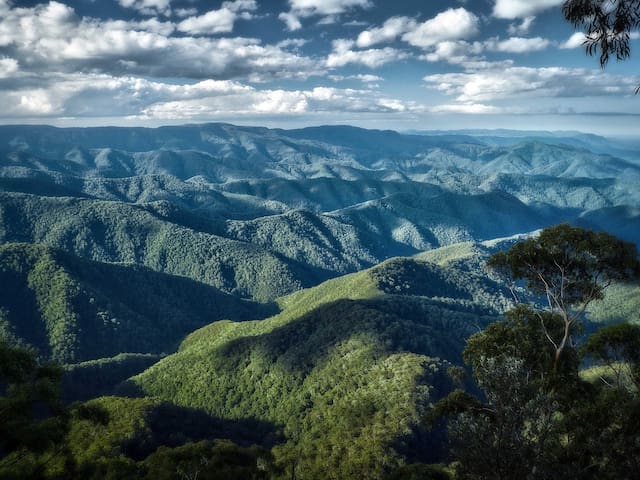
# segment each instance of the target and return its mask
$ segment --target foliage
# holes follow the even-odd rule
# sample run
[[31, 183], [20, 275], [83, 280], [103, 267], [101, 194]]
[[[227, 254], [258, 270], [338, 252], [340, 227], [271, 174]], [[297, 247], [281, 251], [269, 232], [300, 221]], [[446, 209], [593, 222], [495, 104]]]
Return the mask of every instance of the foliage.
[[587, 54], [592, 55], [600, 50], [600, 64], [605, 67], [611, 55], [615, 55], [616, 59], [623, 60], [630, 56], [630, 34], [636, 27], [640, 26], [640, 0], [622, 0], [615, 2], [611, 2], [603, 0], [566, 0], [563, 5], [563, 13], [566, 19], [576, 27], [585, 27]]
[[[427, 419], [450, 416], [448, 426], [456, 462], [456, 478], [473, 480], [514, 478], [597, 479], [631, 478], [637, 473], [639, 446], [636, 421], [640, 412], [640, 398], [637, 384], [640, 362], [640, 327], [628, 324], [606, 326], [591, 336], [580, 351], [574, 342], [567, 343], [560, 358], [552, 339], [567, 329], [567, 321], [561, 309], [567, 304], [582, 304], [602, 295], [603, 283], [613, 278], [628, 279], [636, 275], [638, 263], [635, 248], [605, 234], [596, 234], [562, 225], [543, 231], [539, 238], [517, 244], [507, 252], [491, 257], [492, 265], [508, 269], [514, 277], [524, 279], [535, 293], [543, 293], [551, 297], [548, 311], [541, 311], [522, 305], [507, 313], [506, 317], [470, 338], [464, 352], [464, 359], [471, 367], [475, 382], [482, 394], [480, 398], [460, 390], [437, 402]], [[617, 381], [609, 381], [611, 375], [594, 383], [585, 382], [579, 372], [580, 353], [614, 370]]]
[[615, 380], [615, 385], [620, 389], [627, 385], [640, 392], [640, 326], [622, 323], [603, 327], [594, 334], [590, 336], [581, 349], [583, 354], [588, 356], [600, 365], [604, 365]]
[[[311, 478], [378, 478], [393, 472], [405, 461], [433, 461], [438, 455], [434, 438], [423, 433], [417, 422], [428, 403], [447, 391], [451, 384], [446, 372], [450, 364], [440, 358], [461, 362], [462, 341], [479, 325], [487, 321], [481, 314], [493, 310], [479, 300], [474, 303], [475, 291], [468, 285], [468, 301], [418, 295], [429, 293], [440, 295], [456, 293], [445, 279], [455, 275], [447, 268], [410, 260], [394, 260], [372, 269], [332, 280], [281, 299], [282, 313], [260, 322], [217, 322], [190, 335], [176, 354], [168, 356], [131, 381], [145, 393], [174, 401], [181, 405], [204, 409], [216, 416], [229, 419], [256, 418], [274, 425], [264, 435], [282, 432], [286, 441], [274, 448], [275, 459], [284, 477]], [[409, 284], [408, 295], [386, 295], [376, 287], [381, 284]], [[422, 270], [431, 272], [429, 292], [410, 285], [419, 282]], [[421, 452], [415, 459], [408, 451], [413, 449]], [[498, 288], [492, 295], [501, 295]]]
[[607, 288], [605, 296], [602, 300], [594, 301], [588, 308], [587, 313], [590, 321], [605, 324], [625, 321], [631, 323], [640, 324], [640, 286], [632, 284], [624, 284], [616, 283]]
[[[33, 478], [84, 480], [120, 479], [197, 478], [200, 471], [200, 478], [264, 478], [271, 469], [271, 456], [267, 449], [256, 446], [240, 446], [230, 440], [211, 440], [217, 435], [248, 438], [254, 438], [246, 426], [218, 421], [200, 412], [183, 409], [153, 399], [131, 399], [112, 397], [104, 397], [82, 404], [76, 404], [70, 412], [67, 435], [57, 439], [57, 445], [45, 451], [30, 451], [28, 458], [29, 466], [40, 466]], [[63, 451], [64, 455], [56, 455], [56, 451]], [[25, 478], [18, 473], [15, 478]]]
[[117, 386], [129, 378], [140, 373], [161, 359], [163, 355], [151, 354], [139, 354], [123, 353], [110, 358], [106, 358], [65, 365], [61, 387], [63, 400], [67, 403], [75, 401], [86, 401], [90, 399], [113, 394]]
[[224, 318], [258, 318], [273, 310], [269, 307], [240, 300], [210, 287], [185, 278], [161, 274], [137, 265], [118, 265], [90, 262], [40, 245], [18, 244], [0, 245], [0, 281], [4, 287], [0, 292], [0, 336], [12, 341], [32, 345], [44, 356], [67, 363], [115, 355], [121, 352], [157, 353], [173, 351], [179, 342], [187, 333], [214, 320]]
[[[0, 477], [9, 479], [16, 478], [40, 478], [47, 462], [64, 452], [63, 440], [67, 430], [67, 415], [58, 398], [57, 384], [61, 375], [61, 370], [55, 366], [38, 362], [33, 352], [20, 348], [9, 346], [5, 341], [0, 341]], [[43, 458], [37, 456], [47, 452]]]
[[245, 448], [240, 447], [227, 440], [217, 440], [212, 442], [204, 441], [197, 443], [191, 443], [171, 449], [165, 447], [161, 447], [143, 461], [146, 472], [145, 479], [152, 480], [172, 480], [176, 478], [187, 480], [256, 480], [270, 478], [271, 457], [268, 451], [256, 446]]
[[0, 218], [2, 222], [0, 230], [0, 243], [15, 242], [40, 243], [81, 257], [100, 262], [134, 263], [162, 273], [183, 276], [212, 286], [229, 294], [265, 302], [325, 278], [315, 269], [258, 247], [167, 221], [150, 208], [118, 202], [106, 202], [76, 198], [54, 198], [0, 192]]
[[540, 315], [540, 320], [546, 337], [555, 349], [554, 368], [558, 365], [560, 357], [590, 303], [603, 298], [605, 289], [614, 281], [630, 281], [640, 276], [640, 263], [635, 245], [621, 240], [604, 232], [596, 232], [564, 224], [546, 228], [538, 236], [515, 244], [509, 250], [494, 254], [488, 261], [489, 266], [505, 273], [515, 280], [524, 280], [527, 288], [533, 293], [546, 299], [548, 313], [559, 316], [563, 323], [563, 327], [557, 334], [550, 328], [545, 326], [545, 319]]

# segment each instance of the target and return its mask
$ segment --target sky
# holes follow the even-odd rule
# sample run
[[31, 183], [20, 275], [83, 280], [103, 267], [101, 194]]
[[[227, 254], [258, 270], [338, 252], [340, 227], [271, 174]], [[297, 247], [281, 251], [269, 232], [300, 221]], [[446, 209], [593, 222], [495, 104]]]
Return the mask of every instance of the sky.
[[412, 130], [508, 128], [542, 130], [576, 130], [611, 135], [637, 135], [640, 125], [640, 97], [633, 92], [640, 83], [637, 55], [640, 50], [640, 35], [633, 33], [631, 58], [624, 62], [613, 61], [602, 71], [596, 58], [585, 55], [583, 35], [562, 19], [561, 0], [240, 0], [214, 1], [182, 0], [128, 0], [24, 1], [0, 0], [0, 124], [36, 123], [63, 126], [126, 125], [150, 126], [210, 122], [290, 128], [324, 124], [349, 124], [370, 128]]

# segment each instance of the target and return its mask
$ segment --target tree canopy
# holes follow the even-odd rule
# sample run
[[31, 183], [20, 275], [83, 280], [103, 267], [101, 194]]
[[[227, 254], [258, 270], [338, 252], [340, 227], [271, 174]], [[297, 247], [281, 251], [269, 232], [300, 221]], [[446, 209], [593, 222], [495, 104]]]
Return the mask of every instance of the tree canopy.
[[[605, 326], [589, 337], [582, 348], [567, 338], [574, 330], [588, 303], [602, 297], [604, 290], [611, 281], [637, 279], [639, 263], [635, 247], [605, 233], [594, 232], [565, 225], [544, 229], [539, 236], [520, 242], [507, 251], [492, 256], [490, 265], [507, 273], [515, 280], [522, 280], [532, 293], [547, 299], [547, 309], [521, 303], [499, 320], [468, 339], [463, 358], [471, 368], [477, 390], [457, 390], [438, 402], [427, 416], [428, 421], [444, 416], [448, 417], [448, 427], [457, 479], [489, 480], [510, 478], [599, 479], [635, 478], [639, 467], [640, 447], [637, 430], [640, 419], [640, 326], [624, 323]], [[591, 366], [588, 372], [580, 371], [581, 360], [588, 359]]]
[[489, 266], [509, 276], [514, 280], [523, 280], [527, 288], [535, 295], [545, 298], [548, 314], [560, 316], [564, 328], [559, 329], [550, 327], [547, 319], [538, 313], [545, 335], [555, 350], [554, 368], [556, 368], [561, 354], [580, 320], [590, 303], [603, 298], [605, 289], [615, 281], [629, 281], [640, 277], [640, 263], [635, 245], [617, 238], [605, 232], [597, 232], [564, 224], [543, 229], [539, 236], [517, 243], [508, 250], [493, 255], [488, 262]]

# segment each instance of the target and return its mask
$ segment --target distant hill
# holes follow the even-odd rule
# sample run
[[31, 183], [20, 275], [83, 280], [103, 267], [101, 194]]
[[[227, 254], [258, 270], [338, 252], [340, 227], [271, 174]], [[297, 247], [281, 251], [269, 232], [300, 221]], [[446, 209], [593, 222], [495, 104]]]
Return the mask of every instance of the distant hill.
[[229, 318], [238, 320], [259, 318], [274, 311], [267, 306], [244, 301], [187, 278], [162, 274], [137, 265], [108, 264], [87, 261], [41, 245], [19, 244], [6, 244], [0, 247], [0, 336], [14, 342], [34, 346], [42, 356], [61, 362], [73, 362], [112, 356], [122, 352], [157, 353], [174, 351], [181, 340], [193, 330], [216, 320]]
[[169, 204], [134, 205], [118, 202], [108, 202], [62, 197], [55, 198], [16, 194], [0, 193], [0, 242], [25, 242], [42, 243], [95, 261], [136, 263], [164, 273], [185, 276], [241, 297], [267, 301], [307, 285], [312, 285], [327, 275], [316, 269], [247, 243], [232, 240], [162, 219], [163, 212], [172, 213]]
[[347, 171], [392, 170], [409, 176], [433, 169], [472, 173], [521, 173], [573, 177], [607, 178], [622, 174], [639, 176], [640, 165], [605, 154], [595, 153], [581, 146], [550, 143], [526, 138], [513, 145], [492, 145], [467, 135], [405, 135], [390, 131], [367, 130], [348, 126], [315, 127], [296, 130], [280, 130], [219, 124], [206, 124], [177, 127], [143, 128], [75, 128], [61, 129], [40, 126], [0, 126], [0, 167], [14, 169], [19, 167], [84, 177], [120, 178], [152, 174], [170, 175], [184, 180], [201, 175], [214, 184], [237, 180], [275, 178], [297, 179], [333, 176], [344, 179]]

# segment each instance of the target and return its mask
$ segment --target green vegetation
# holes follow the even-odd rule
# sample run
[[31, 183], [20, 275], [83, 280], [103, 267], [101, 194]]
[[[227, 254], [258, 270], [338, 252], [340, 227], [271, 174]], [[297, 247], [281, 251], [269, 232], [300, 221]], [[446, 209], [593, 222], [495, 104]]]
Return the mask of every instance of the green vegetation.
[[4, 285], [0, 292], [0, 337], [13, 342], [34, 346], [42, 356], [66, 363], [111, 356], [123, 352], [156, 353], [173, 351], [186, 334], [217, 319], [228, 318], [243, 319], [260, 317], [274, 310], [270, 307], [245, 301], [222, 293], [212, 287], [181, 277], [166, 275], [135, 265], [119, 265], [91, 262], [39, 245], [7, 244], [0, 246], [0, 284]]
[[110, 358], [104, 358], [77, 363], [64, 365], [64, 373], [61, 386], [63, 400], [67, 403], [75, 401], [84, 401], [103, 396], [113, 394], [117, 386], [129, 378], [140, 373], [161, 359], [163, 355], [153, 354], [122, 353]]
[[265, 302], [311, 284], [318, 278], [326, 278], [327, 274], [252, 245], [182, 226], [159, 218], [158, 210], [170, 207], [166, 204], [139, 206], [116, 202], [109, 202], [70, 198], [39, 197], [21, 194], [0, 193], [0, 243], [15, 242], [41, 243], [93, 261], [134, 263], [145, 266], [159, 272], [188, 277], [239, 297], [251, 298]]
[[4, 341], [0, 339], [0, 477], [4, 479], [39, 478], [50, 458], [59, 455], [64, 449], [63, 440], [67, 431], [67, 415], [57, 397], [57, 383], [61, 375], [60, 369], [51, 365], [39, 363], [33, 353], [27, 350], [10, 346]]
[[[369, 270], [328, 281], [314, 288], [297, 292], [281, 300], [282, 313], [260, 322], [218, 322], [193, 333], [183, 343], [178, 353], [165, 358], [132, 380], [131, 388], [190, 407], [202, 409], [217, 417], [232, 419], [255, 418], [272, 424], [284, 434], [285, 442], [274, 448], [275, 461], [285, 477], [332, 478], [381, 478], [412, 458], [409, 452], [416, 441], [420, 444], [418, 461], [436, 458], [438, 447], [433, 437], [422, 436], [418, 420], [428, 405], [448, 390], [450, 383], [445, 374], [450, 362], [443, 360], [459, 361], [464, 340], [477, 326], [486, 324], [490, 317], [482, 317], [478, 312], [495, 312], [490, 305], [475, 303], [470, 292], [467, 300], [455, 300], [460, 291], [445, 280], [456, 276], [437, 266], [407, 259], [395, 259]], [[390, 295], [381, 290], [391, 284], [410, 285], [402, 295]], [[410, 287], [420, 280], [423, 271], [431, 275], [422, 281], [431, 287]], [[502, 295], [498, 288], [493, 296]]]
[[588, 309], [589, 319], [595, 322], [602, 323], [611, 323], [623, 321], [640, 324], [640, 286], [631, 284], [612, 284], [607, 290], [603, 299], [593, 302]]
[[[538, 309], [522, 304], [506, 314], [505, 318], [471, 337], [464, 351], [464, 359], [470, 366], [476, 383], [483, 395], [478, 397], [459, 389], [438, 402], [427, 417], [431, 421], [444, 415], [448, 417], [456, 479], [490, 480], [508, 478], [606, 479], [631, 478], [637, 474], [639, 449], [637, 427], [640, 416], [640, 327], [627, 323], [605, 326], [589, 337], [582, 348], [578, 349], [573, 339], [581, 324], [586, 307], [593, 299], [601, 299], [612, 280], [637, 280], [640, 276], [640, 263], [635, 247], [606, 234], [560, 225], [543, 230], [539, 236], [515, 244], [507, 251], [492, 255], [489, 264], [525, 281], [533, 293], [544, 294], [548, 300], [547, 309]], [[580, 362], [583, 357], [597, 365], [584, 374], [580, 374]]]
[[630, 281], [640, 277], [640, 263], [635, 245], [621, 240], [605, 232], [596, 232], [564, 224], [544, 229], [539, 236], [519, 242], [506, 251], [496, 253], [489, 260], [488, 265], [496, 270], [507, 273], [514, 281], [523, 280], [526, 286], [533, 294], [546, 299], [546, 306], [549, 314], [556, 315], [562, 320], [563, 328], [560, 332], [554, 332], [545, 326], [544, 318], [540, 318], [542, 327], [547, 338], [554, 348], [554, 366], [558, 365], [560, 357], [578, 326], [589, 305], [594, 301], [603, 299], [606, 288], [615, 281], [620, 282]]

